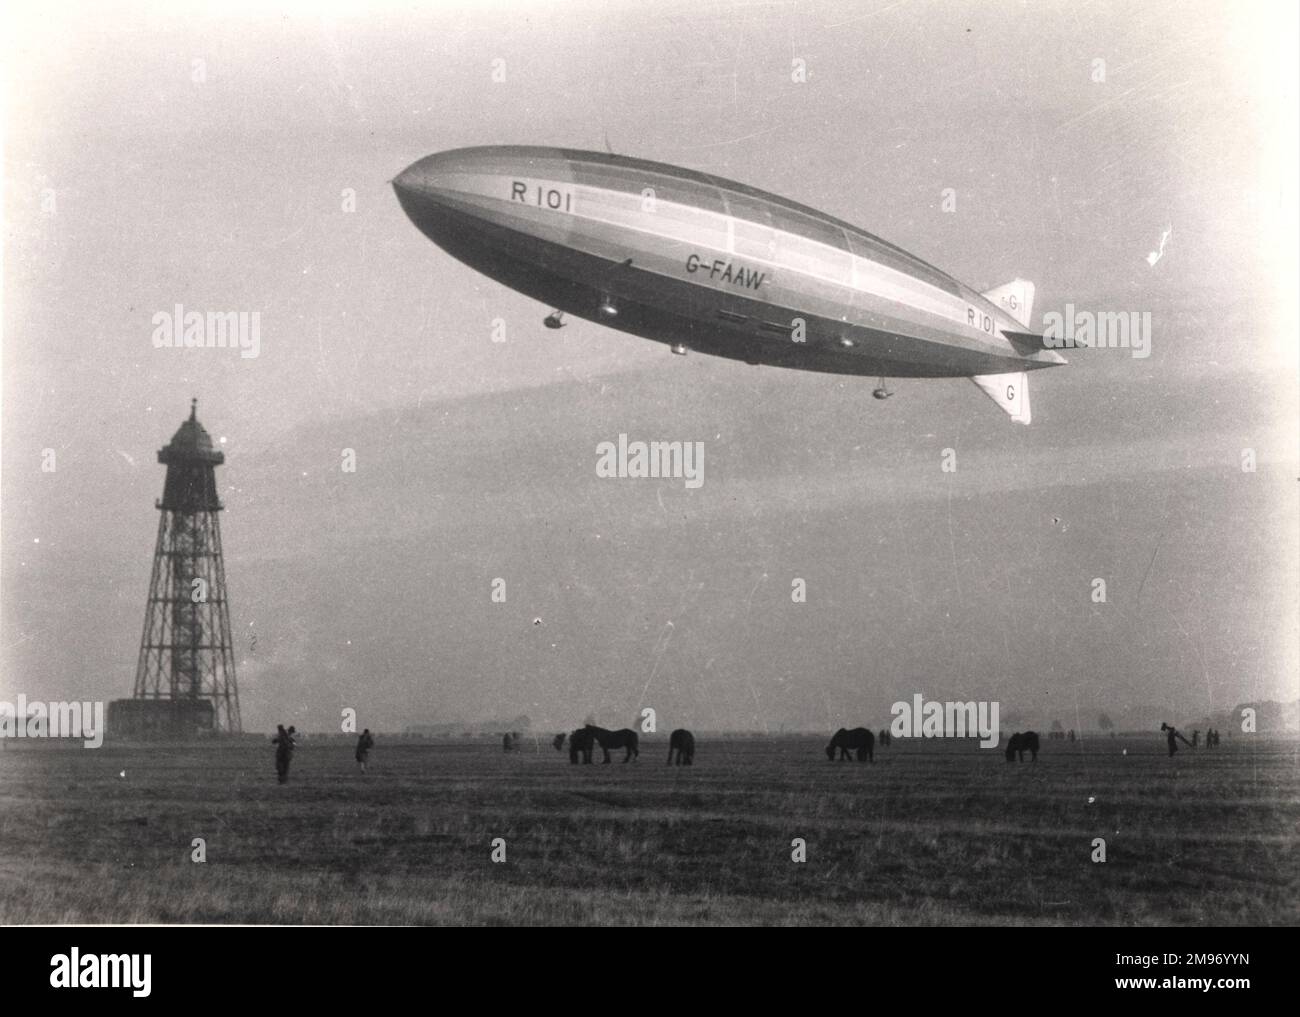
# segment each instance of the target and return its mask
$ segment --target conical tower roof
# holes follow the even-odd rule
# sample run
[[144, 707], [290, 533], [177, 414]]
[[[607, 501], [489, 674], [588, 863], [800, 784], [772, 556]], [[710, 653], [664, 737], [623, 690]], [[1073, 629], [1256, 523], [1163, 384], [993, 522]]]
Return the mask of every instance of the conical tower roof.
[[209, 434], [196, 417], [197, 399], [192, 399], [191, 416], [183, 422], [170, 441], [158, 454], [159, 462], [165, 464], [189, 462], [208, 463], [219, 465], [224, 461], [224, 454], [216, 449]]

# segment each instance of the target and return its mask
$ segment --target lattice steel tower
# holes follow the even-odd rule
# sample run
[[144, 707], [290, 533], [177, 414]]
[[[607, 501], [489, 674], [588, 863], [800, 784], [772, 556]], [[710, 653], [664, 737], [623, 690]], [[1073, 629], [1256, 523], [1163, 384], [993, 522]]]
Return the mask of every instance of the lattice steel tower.
[[216, 494], [215, 467], [224, 463], [224, 453], [214, 448], [209, 434], [196, 419], [197, 400], [192, 401], [191, 414], [166, 446], [158, 452], [158, 461], [167, 466], [163, 497], [155, 503], [161, 514], [134, 690], [135, 700], [171, 700], [173, 717], [189, 717], [192, 724], [226, 733], [240, 733], [241, 725], [218, 514], [223, 507]]

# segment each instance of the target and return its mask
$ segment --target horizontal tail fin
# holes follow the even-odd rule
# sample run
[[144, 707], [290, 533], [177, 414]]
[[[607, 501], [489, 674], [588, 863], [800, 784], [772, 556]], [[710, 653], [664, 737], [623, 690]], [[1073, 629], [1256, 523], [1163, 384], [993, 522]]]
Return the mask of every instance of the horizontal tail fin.
[[1032, 328], [1032, 312], [1035, 295], [1035, 285], [1027, 280], [1018, 278], [985, 292], [982, 296], [991, 302], [1001, 307], [1025, 328]]
[[1001, 335], [1005, 337], [1011, 344], [1014, 350], [1021, 356], [1028, 357], [1041, 352], [1048, 348], [1044, 336], [1033, 333], [1010, 331], [1006, 329], [999, 329]]
[[1032, 421], [1026, 371], [1000, 374], [974, 376], [970, 379], [1009, 415], [1014, 422], [1028, 424]]

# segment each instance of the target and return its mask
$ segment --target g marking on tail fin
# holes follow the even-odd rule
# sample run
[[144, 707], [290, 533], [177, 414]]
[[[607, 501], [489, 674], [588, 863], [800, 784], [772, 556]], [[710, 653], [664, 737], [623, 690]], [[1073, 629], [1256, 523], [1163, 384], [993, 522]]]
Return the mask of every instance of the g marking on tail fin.
[[1035, 294], [1035, 287], [1033, 282], [1018, 278], [981, 294], [989, 301], [1001, 307], [1025, 328], [1032, 328], [1032, 312]]
[[1009, 415], [1014, 422], [1028, 424], [1032, 421], [1026, 371], [1000, 374], [974, 376], [970, 379]]

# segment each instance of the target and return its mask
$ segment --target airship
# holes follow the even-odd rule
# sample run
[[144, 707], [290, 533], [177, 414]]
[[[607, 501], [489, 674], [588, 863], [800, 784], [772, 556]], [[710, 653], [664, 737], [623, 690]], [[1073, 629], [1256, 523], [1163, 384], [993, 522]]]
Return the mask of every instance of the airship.
[[1031, 422], [1027, 372], [1066, 362], [1031, 326], [1035, 285], [1020, 277], [981, 294], [913, 254], [832, 216], [771, 193], [702, 172], [616, 154], [534, 146], [484, 146], [439, 152], [414, 162], [391, 181], [403, 210], [423, 234], [461, 263], [551, 308], [543, 324], [559, 329], [566, 314], [665, 344], [677, 355], [693, 351], [752, 364], [877, 378], [876, 398], [889, 396], [885, 378], [969, 378], [1017, 423]]

